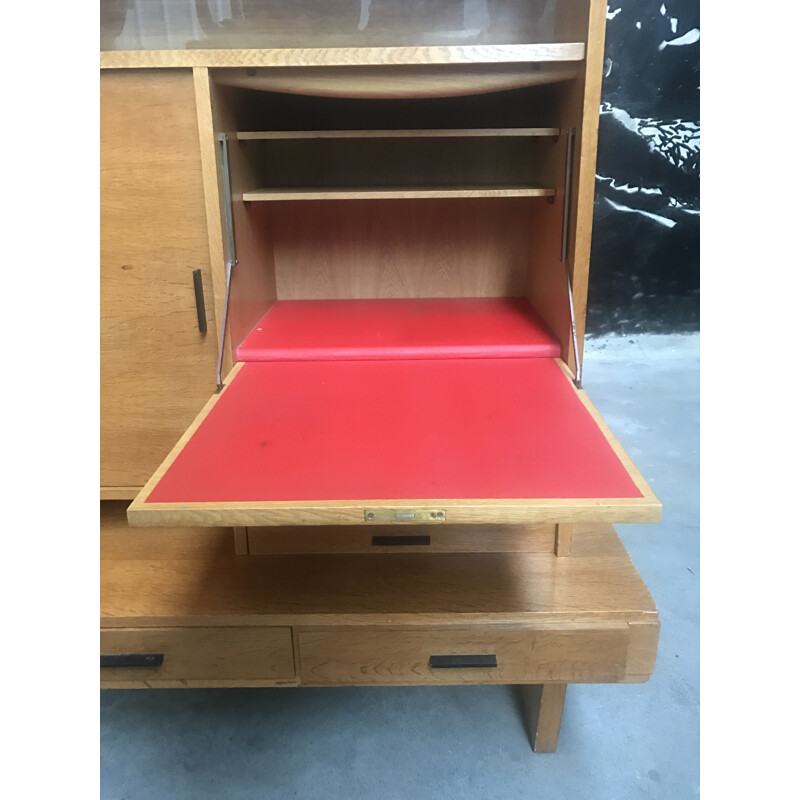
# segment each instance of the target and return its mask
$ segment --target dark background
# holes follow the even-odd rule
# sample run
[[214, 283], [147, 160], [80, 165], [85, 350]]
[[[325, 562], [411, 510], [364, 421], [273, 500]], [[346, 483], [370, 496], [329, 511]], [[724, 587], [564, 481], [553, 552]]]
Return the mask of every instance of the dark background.
[[[650, 332], [686, 332], [699, 330], [699, 41], [690, 41], [699, 37], [699, 0], [609, 0], [599, 135], [596, 190], [587, 318], [587, 334]], [[684, 37], [685, 44], [663, 44]]]

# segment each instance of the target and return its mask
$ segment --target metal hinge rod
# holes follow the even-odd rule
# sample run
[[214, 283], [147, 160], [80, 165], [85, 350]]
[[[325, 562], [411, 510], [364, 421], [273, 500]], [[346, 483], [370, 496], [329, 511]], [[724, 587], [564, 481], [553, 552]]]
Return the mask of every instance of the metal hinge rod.
[[574, 305], [574, 300], [570, 268], [568, 256], [569, 232], [574, 154], [575, 134], [575, 128], [570, 128], [567, 132], [566, 155], [562, 233], [561, 260], [565, 268], [571, 327], [572, 341], [576, 368], [575, 385], [581, 389], [582, 369], [582, 364], [579, 351]]
[[221, 133], [217, 135], [217, 139], [221, 146], [221, 160], [224, 215], [226, 242], [226, 279], [225, 296], [216, 374], [217, 384], [217, 393], [223, 389], [222, 373], [222, 365], [224, 354], [224, 346], [226, 334], [232, 272], [237, 263], [233, 222], [232, 195], [227, 134]]

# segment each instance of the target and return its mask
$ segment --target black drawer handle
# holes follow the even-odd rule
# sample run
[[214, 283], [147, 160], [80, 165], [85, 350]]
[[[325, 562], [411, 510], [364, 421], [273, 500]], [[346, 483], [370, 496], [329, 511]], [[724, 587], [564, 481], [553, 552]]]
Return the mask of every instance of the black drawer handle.
[[487, 655], [448, 655], [430, 656], [429, 667], [441, 669], [450, 668], [497, 668], [497, 657], [493, 654]]
[[411, 535], [405, 536], [380, 535], [372, 537], [372, 546], [429, 546], [431, 538], [429, 535]]
[[193, 279], [195, 296], [199, 331], [203, 334], [207, 333], [207, 323], [201, 270], [196, 268], [193, 272]]
[[160, 653], [155, 654], [126, 654], [100, 655], [100, 668], [152, 668], [162, 666], [164, 659], [164, 655]]

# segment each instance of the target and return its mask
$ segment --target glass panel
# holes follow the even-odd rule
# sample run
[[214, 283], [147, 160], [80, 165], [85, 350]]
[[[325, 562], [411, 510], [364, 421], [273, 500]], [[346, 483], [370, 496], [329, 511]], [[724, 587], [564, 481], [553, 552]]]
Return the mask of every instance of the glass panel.
[[558, 5], [562, 6], [561, 17], [584, 17], [586, 0], [101, 0], [101, 50], [224, 49], [481, 44], [516, 44], [583, 40], [575, 36], [572, 24], [556, 25]]

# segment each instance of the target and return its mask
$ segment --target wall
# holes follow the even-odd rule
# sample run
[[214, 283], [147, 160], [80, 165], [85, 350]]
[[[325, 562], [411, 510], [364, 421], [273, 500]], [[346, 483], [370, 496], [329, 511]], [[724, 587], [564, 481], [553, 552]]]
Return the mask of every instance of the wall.
[[684, 332], [699, 329], [699, 0], [609, 0], [599, 139], [587, 333]]

